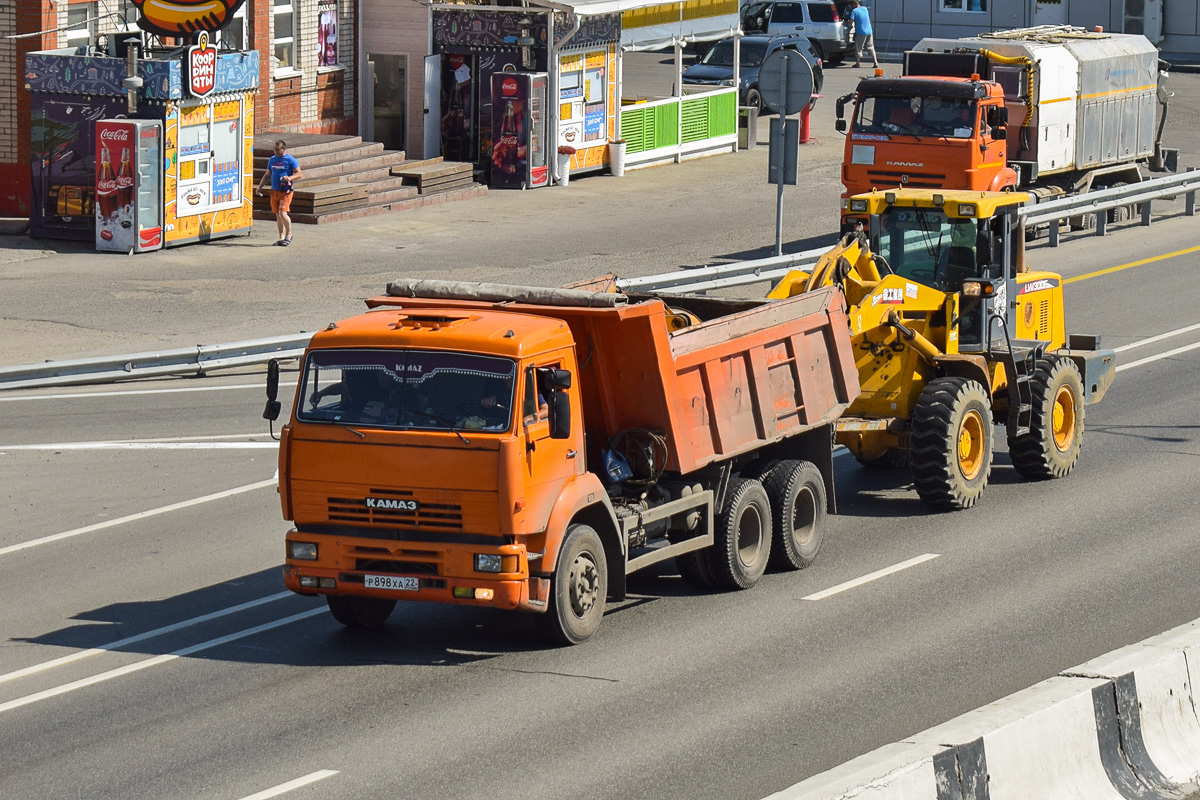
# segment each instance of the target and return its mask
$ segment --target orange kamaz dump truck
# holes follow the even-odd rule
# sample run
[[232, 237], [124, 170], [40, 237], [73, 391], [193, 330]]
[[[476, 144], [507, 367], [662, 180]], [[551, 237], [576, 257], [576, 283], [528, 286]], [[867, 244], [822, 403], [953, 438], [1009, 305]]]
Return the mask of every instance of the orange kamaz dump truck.
[[[421, 281], [390, 283], [387, 294], [367, 301], [370, 310], [315, 334], [303, 358], [292, 415], [280, 433], [279, 490], [284, 518], [295, 523], [286, 536], [285, 585], [301, 595], [324, 595], [335, 618], [352, 628], [381, 625], [399, 600], [465, 604], [533, 612], [551, 640], [572, 645], [594, 634], [608, 601], [623, 599], [627, 574], [673, 557], [683, 578], [697, 586], [732, 590], [752, 587], [768, 566], [799, 570], [816, 557], [833, 499], [832, 423], [860, 393], [843, 296], [835, 286], [781, 301], [620, 294], [616, 292]], [[280, 411], [268, 379], [268, 417]]]

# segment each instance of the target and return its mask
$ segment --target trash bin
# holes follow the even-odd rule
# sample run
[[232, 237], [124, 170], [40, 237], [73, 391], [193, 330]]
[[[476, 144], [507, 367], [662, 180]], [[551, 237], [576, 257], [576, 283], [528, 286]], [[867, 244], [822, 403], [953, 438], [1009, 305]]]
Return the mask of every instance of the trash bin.
[[738, 106], [738, 149], [751, 149], [757, 146], [757, 124], [759, 109], [753, 106]]

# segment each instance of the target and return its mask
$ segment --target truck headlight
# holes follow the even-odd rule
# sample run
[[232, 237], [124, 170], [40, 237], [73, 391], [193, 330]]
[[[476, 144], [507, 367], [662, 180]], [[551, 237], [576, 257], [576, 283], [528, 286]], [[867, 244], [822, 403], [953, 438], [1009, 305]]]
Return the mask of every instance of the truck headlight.
[[864, 199], [853, 199], [849, 201], [849, 209], [853, 212], [863, 212], [867, 211], [867, 201]]
[[974, 204], [964, 204], [960, 203], [958, 206], [958, 215], [961, 217], [973, 217], [977, 216], [977, 206]]
[[497, 554], [475, 554], [475, 571], [481, 572], [498, 573], [502, 571], [501, 556]]
[[288, 541], [288, 557], [295, 560], [317, 560], [318, 554], [318, 548], [316, 543]]

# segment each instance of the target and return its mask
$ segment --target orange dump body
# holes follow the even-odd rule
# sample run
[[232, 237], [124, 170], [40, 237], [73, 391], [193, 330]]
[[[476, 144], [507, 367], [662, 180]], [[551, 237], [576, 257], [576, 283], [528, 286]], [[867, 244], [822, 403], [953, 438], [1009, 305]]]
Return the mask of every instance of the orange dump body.
[[[635, 427], [660, 432], [668, 445], [667, 474], [679, 476], [756, 450], [833, 421], [860, 392], [841, 291], [831, 288], [781, 301], [726, 301], [703, 298], [671, 298], [672, 310], [659, 297], [632, 297], [627, 304], [604, 308], [380, 296], [367, 301], [372, 310], [313, 336], [306, 358], [331, 350], [399, 352], [410, 349], [496, 356], [515, 362], [516, 398], [525, 397], [536, 368], [553, 367], [571, 373], [569, 437], [552, 438], [549, 418], [514, 417], [502, 430], [437, 430], [333, 423], [301, 419], [298, 412], [310, 387], [301, 386], [291, 420], [280, 437], [280, 492], [284, 518], [293, 520], [284, 575], [287, 586], [298, 593], [360, 595], [543, 610], [558, 547], [567, 525], [581, 514], [614, 516], [594, 455], [615, 433]], [[702, 321], [672, 333], [667, 323], [684, 306]], [[498, 556], [499, 571], [481, 572], [479, 557]], [[314, 545], [313, 558], [292, 558], [294, 544]]]

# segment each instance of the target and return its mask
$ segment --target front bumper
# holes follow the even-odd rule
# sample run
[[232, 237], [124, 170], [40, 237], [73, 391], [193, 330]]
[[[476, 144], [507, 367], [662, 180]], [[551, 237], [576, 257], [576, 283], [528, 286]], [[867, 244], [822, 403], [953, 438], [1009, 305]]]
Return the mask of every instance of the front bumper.
[[[360, 596], [400, 600], [447, 603], [539, 611], [544, 610], [548, 594], [548, 580], [530, 576], [528, 555], [524, 544], [489, 545], [386, 541], [304, 533], [293, 530], [288, 533], [287, 541], [316, 543], [319, 557], [315, 561], [286, 558], [282, 574], [288, 590], [305, 595]], [[416, 588], [394, 589], [367, 588], [364, 578], [369, 575], [408, 579], [403, 582]], [[497, 573], [475, 571], [476, 554], [500, 555], [504, 571]]]

